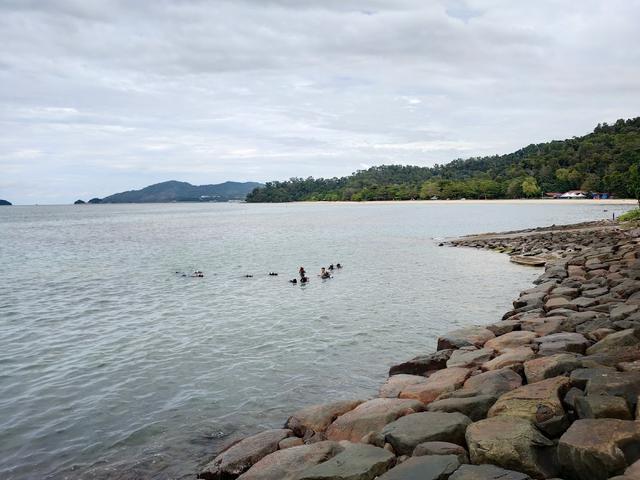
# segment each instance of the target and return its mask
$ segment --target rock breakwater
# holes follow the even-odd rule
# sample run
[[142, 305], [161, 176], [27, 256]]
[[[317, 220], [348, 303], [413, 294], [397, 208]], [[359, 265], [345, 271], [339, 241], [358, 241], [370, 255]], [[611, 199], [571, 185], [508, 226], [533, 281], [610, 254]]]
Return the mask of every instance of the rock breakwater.
[[427, 480], [554, 479], [577, 480], [640, 480], [640, 231], [619, 228], [613, 221], [466, 237], [449, 242], [453, 246], [487, 248], [517, 256], [542, 258], [546, 267], [538, 279], [513, 302], [513, 308], [493, 324], [472, 326], [440, 336], [436, 352], [427, 352], [392, 367], [378, 398], [336, 402], [304, 408], [291, 416], [282, 429], [260, 432], [229, 447], [203, 468], [199, 478], [222, 480], [371, 480], [416, 479]]

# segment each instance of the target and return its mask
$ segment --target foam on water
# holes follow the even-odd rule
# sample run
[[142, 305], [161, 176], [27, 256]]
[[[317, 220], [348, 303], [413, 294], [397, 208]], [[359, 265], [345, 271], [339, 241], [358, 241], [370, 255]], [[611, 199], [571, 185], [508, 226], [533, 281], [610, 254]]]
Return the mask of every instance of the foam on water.
[[[497, 321], [515, 295], [537, 275], [537, 271], [509, 263], [505, 256], [489, 252], [437, 247], [432, 238], [603, 218], [628, 208], [555, 203], [548, 205], [391, 204], [387, 205], [309, 204], [281, 205], [205, 204], [9, 207], [0, 210], [0, 478], [193, 478], [198, 468], [228, 439], [267, 427], [281, 426], [291, 412], [300, 406], [339, 399], [372, 396], [392, 363], [433, 349], [439, 333], [464, 325]], [[316, 277], [319, 267], [338, 262], [346, 266], [325, 282]], [[303, 264], [312, 281], [304, 287], [288, 284]], [[184, 278], [175, 272], [204, 270], [205, 278]]]

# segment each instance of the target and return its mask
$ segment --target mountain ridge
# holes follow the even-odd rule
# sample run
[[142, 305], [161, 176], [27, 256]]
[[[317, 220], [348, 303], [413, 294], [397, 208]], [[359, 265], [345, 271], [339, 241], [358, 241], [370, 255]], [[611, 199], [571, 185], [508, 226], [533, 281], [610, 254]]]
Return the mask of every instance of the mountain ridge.
[[90, 200], [89, 203], [158, 203], [185, 202], [224, 202], [236, 200], [244, 200], [249, 192], [262, 185], [257, 182], [238, 182], [228, 181], [218, 184], [195, 185], [185, 182], [174, 180], [156, 183], [137, 190], [130, 190], [113, 194], [101, 199], [95, 198]]

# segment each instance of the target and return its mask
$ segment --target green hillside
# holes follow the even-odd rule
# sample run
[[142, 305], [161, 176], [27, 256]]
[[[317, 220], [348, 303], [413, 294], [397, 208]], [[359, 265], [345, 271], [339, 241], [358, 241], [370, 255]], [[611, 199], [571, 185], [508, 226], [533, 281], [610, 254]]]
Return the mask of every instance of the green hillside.
[[538, 197], [547, 192], [563, 192], [569, 190], [584, 190], [590, 192], [606, 192], [617, 197], [637, 197], [640, 157], [640, 117], [616, 121], [614, 125], [599, 124], [593, 132], [581, 137], [530, 145], [510, 154], [455, 160], [447, 164], [428, 167], [384, 165], [357, 172], [347, 177], [326, 179], [296, 178], [281, 182], [275, 181], [253, 190], [247, 197], [247, 202], [282, 202], [314, 200], [339, 201], [427, 199], [434, 197], [455, 199], [460, 198], [515, 198]]
[[174, 202], [209, 202], [213, 201], [224, 202], [231, 200], [244, 200], [247, 194], [262, 184], [254, 182], [228, 182], [212, 185], [192, 185], [186, 182], [168, 181], [149, 186], [142, 189], [123, 192], [111, 195], [102, 199], [92, 199], [88, 203], [151, 203]]

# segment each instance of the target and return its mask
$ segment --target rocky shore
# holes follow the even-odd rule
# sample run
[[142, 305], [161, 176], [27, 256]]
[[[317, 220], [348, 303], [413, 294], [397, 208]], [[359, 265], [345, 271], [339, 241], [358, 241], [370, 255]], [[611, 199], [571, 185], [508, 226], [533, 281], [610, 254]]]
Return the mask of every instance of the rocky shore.
[[264, 431], [230, 446], [203, 468], [200, 479], [282, 480], [516, 480], [561, 478], [567, 480], [640, 480], [640, 232], [610, 221], [467, 237], [448, 242], [452, 246], [483, 248], [504, 252], [514, 257], [538, 259], [546, 267], [538, 279], [513, 302], [513, 308], [493, 324], [473, 326], [447, 333], [438, 339], [437, 349], [392, 367], [376, 398], [337, 402], [307, 407], [295, 412], [281, 429]]

